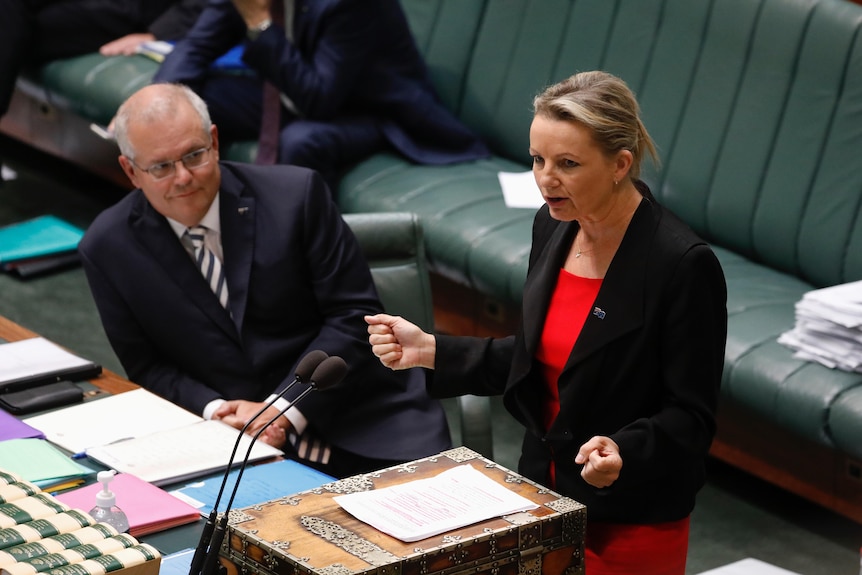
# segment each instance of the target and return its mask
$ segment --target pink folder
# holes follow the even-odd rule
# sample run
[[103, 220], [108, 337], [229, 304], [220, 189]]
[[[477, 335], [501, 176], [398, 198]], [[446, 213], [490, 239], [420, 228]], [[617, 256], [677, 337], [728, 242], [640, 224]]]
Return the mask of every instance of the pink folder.
[[[131, 535], [137, 537], [196, 521], [201, 517], [197, 509], [162, 489], [131, 474], [116, 474], [110, 484], [110, 489], [115, 493], [117, 506], [124, 511], [129, 521]], [[74, 508], [89, 511], [95, 504], [96, 494], [103, 488], [99, 482], [84, 487], [55, 495], [56, 499]]]

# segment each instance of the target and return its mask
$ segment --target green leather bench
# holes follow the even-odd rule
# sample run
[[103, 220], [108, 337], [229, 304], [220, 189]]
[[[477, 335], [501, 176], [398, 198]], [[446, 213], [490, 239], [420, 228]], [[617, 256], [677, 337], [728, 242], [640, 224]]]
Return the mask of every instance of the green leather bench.
[[[343, 212], [414, 212], [422, 223], [439, 330], [481, 334], [506, 333], [516, 322], [528, 255], [533, 211], [505, 207], [496, 172], [529, 170], [528, 139], [532, 97], [545, 86], [580, 70], [604, 69], [623, 77], [638, 95], [646, 125], [658, 145], [663, 164], [642, 174], [657, 196], [714, 246], [729, 281], [729, 329], [718, 435], [712, 454], [862, 522], [862, 376], [795, 359], [775, 338], [794, 325], [794, 303], [813, 288], [862, 279], [862, 164], [857, 157], [862, 137], [862, 6], [843, 0], [541, 0], [463, 0], [401, 0], [442, 100], [489, 143], [496, 156], [480, 162], [442, 167], [417, 166], [391, 154], [378, 154], [346, 173], [336, 193]], [[120, 101], [150, 78], [156, 66], [140, 57], [110, 59], [90, 56], [49, 64], [22, 86], [15, 110], [0, 128], [36, 145], [45, 138], [56, 152], [73, 159], [84, 143], [98, 150], [97, 137], [85, 133], [89, 121], [106, 122]], [[254, 157], [254, 144], [240, 143], [224, 150], [225, 157], [248, 160]]]

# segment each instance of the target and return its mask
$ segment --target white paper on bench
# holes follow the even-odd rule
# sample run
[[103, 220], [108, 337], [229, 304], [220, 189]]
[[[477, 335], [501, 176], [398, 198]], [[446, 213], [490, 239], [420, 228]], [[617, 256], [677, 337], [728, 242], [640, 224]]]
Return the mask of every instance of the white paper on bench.
[[537, 508], [538, 505], [510, 490], [468, 465], [462, 465], [445, 471], [434, 477], [412, 481], [384, 488], [333, 497], [339, 505], [358, 519], [381, 531], [406, 542], [416, 541], [492, 518]]

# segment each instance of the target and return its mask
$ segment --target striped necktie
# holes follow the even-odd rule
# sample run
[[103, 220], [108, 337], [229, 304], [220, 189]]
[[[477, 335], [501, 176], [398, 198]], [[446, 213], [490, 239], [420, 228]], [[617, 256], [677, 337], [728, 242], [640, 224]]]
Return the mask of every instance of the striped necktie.
[[207, 228], [203, 226], [189, 227], [186, 233], [192, 244], [194, 249], [194, 255], [195, 261], [204, 278], [223, 307], [228, 308], [228, 291], [221, 262], [216, 256], [205, 244], [205, 240]]

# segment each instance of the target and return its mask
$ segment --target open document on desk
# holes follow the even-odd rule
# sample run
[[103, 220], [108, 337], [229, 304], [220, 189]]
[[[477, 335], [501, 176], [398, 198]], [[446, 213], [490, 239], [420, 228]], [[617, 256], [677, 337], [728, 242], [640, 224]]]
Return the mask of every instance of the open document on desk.
[[[80, 457], [86, 456], [120, 472], [131, 473], [146, 481], [159, 485], [182, 481], [224, 469], [228, 462], [239, 432], [221, 421], [208, 421], [142, 388], [27, 418], [26, 422], [44, 433], [48, 440]], [[255, 442], [248, 460], [256, 461], [282, 455], [282, 451], [260, 442]], [[236, 459], [241, 460], [248, 449], [250, 436], [242, 436]]]

